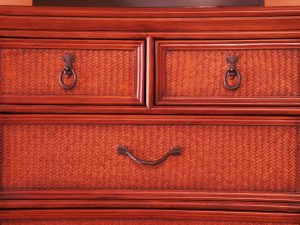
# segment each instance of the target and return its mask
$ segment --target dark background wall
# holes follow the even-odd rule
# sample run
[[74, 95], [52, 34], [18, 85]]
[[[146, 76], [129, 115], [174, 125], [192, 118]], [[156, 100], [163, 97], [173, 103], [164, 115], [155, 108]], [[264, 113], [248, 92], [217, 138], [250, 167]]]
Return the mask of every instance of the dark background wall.
[[263, 5], [263, 0], [33, 0], [33, 5], [54, 6], [91, 6], [114, 7], [182, 7], [211, 6], [248, 6]]

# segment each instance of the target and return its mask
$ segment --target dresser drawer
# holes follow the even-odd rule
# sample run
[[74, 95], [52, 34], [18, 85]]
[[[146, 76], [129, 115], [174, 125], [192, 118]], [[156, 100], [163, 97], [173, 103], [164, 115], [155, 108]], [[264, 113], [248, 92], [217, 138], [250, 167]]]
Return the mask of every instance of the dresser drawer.
[[132, 40], [62, 40], [48, 39], [44, 40], [38, 39], [0, 39], [0, 102], [7, 104], [88, 104], [111, 105], [141, 105], [144, 101], [144, 41]]
[[172, 41], [162, 40], [156, 42], [156, 105], [163, 105], [265, 105], [285, 105], [287, 106], [300, 105], [299, 95], [300, 93], [299, 83], [300, 69], [300, 42], [297, 40], [280, 40], [272, 41], [268, 40], [212, 41]]
[[[296, 193], [300, 191], [299, 184], [299, 133], [298, 120], [279, 118], [271, 119], [267, 118], [205, 117], [189, 116], [185, 117], [175, 116], [168, 117], [160, 116], [95, 116], [28, 115], [1, 115], [1, 191], [43, 189], [107, 189], [152, 190], [185, 190], [208, 191], [263, 192]], [[120, 146], [127, 146], [132, 155], [127, 154]], [[143, 163], [154, 163], [158, 165], [143, 165]], [[169, 152], [164, 161], [162, 156]]]

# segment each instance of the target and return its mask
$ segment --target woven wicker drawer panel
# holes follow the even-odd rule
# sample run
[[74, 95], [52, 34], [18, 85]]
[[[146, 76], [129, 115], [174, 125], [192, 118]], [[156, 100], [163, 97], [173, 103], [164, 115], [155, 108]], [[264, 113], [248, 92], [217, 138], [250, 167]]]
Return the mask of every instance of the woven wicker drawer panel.
[[[39, 49], [1, 49], [0, 53], [1, 65], [1, 94], [7, 94], [30, 95], [86, 95], [117, 96], [135, 96], [136, 60], [136, 55], [134, 50], [81, 50]], [[71, 51], [76, 57], [74, 68], [77, 72], [79, 81], [73, 91], [66, 91], [59, 86], [58, 77], [63, 67], [62, 56]]]
[[[134, 103], [137, 99], [142, 87], [142, 74], [143, 60], [141, 54], [143, 41], [122, 40], [108, 41], [101, 40], [93, 41], [73, 41], [33, 40], [35, 41], [25, 40], [22, 46], [22, 40], [15, 41], [13, 40], [5, 40], [1, 43], [0, 56], [0, 92], [3, 101], [10, 103], [18, 103], [24, 101], [24, 96], [30, 103], [53, 103], [68, 104], [69, 101], [84, 104], [88, 102], [108, 104], [125, 104]], [[66, 90], [60, 85], [59, 76], [61, 75], [65, 65], [63, 57], [67, 55], [74, 55], [74, 61], [71, 65], [77, 76], [77, 81], [73, 88]], [[69, 79], [66, 75], [62, 76], [65, 84], [70, 85], [74, 78], [73, 73]], [[57, 99], [60, 97], [66, 97], [63, 99]]]
[[186, 224], [193, 225], [294, 225], [291, 223], [278, 223], [256, 222], [251, 222], [229, 221], [206, 221], [184, 220], [173, 220], [161, 219], [163, 220], [155, 219], [100, 219], [102, 220], [94, 219], [81, 219], [75, 220], [69, 219], [71, 220], [28, 220], [8, 221], [4, 221], [0, 224], [7, 225], [78, 225], [127, 225], [125, 224], [132, 225], [142, 225], [140, 224], [147, 225], [188, 225]]
[[[247, 50], [225, 51], [198, 51], [170, 51], [166, 52], [166, 65], [167, 87], [166, 91], [168, 96], [198, 96], [229, 97], [259, 97], [282, 96], [299, 96], [300, 90], [297, 84], [299, 72], [300, 50]], [[222, 76], [226, 70], [226, 64], [224, 59], [228, 55], [238, 55], [240, 59], [238, 67], [243, 79], [240, 88], [233, 92], [226, 90], [222, 83]]]
[[[138, 189], [161, 190], [218, 190], [280, 192], [299, 192], [299, 129], [295, 126], [283, 126], [199, 125], [61, 125], [31, 125], [11, 124], [1, 126], [1, 186], [1, 190], [34, 189], [86, 189], [90, 188], [105, 189]], [[165, 163], [155, 166], [138, 165], [125, 156], [118, 155], [116, 149], [117, 145], [126, 145], [138, 157], [147, 160], [158, 159], [172, 147], [177, 145], [183, 148], [183, 154], [179, 156], [172, 156]]]
[[[233, 42], [217, 42], [208, 44], [200, 41], [160, 41], [158, 46], [158, 57], [157, 61], [158, 67], [157, 74], [160, 92], [159, 94], [160, 98], [170, 98], [174, 99], [185, 98], [201, 99], [206, 98], [255, 98], [298, 97], [300, 93], [299, 83], [299, 75], [300, 51], [298, 47], [288, 45], [291, 43], [284, 43], [280, 47], [272, 45], [269, 43], [260, 43], [252, 45], [248, 43]], [[237, 90], [227, 90], [224, 86], [224, 76], [228, 66], [225, 60], [227, 56], [233, 56], [235, 55], [239, 57], [236, 66], [241, 76], [241, 83]]]

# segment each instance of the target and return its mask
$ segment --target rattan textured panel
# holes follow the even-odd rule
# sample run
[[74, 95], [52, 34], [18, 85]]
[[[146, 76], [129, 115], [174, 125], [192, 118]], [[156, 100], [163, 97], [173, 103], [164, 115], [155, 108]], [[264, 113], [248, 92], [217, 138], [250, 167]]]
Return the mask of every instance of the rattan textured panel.
[[163, 219], [165, 220], [153, 219], [103, 219], [99, 220], [95, 219], [80, 219], [76, 220], [28, 220], [8, 221], [4, 221], [0, 224], [7, 225], [78, 225], [127, 225], [125, 224], [132, 225], [177, 225], [234, 225], [294, 225], [290, 223], [277, 223], [255, 222], [250, 222], [218, 221], [205, 221], [183, 220], [169, 220]]
[[[135, 96], [137, 71], [136, 66], [137, 57], [135, 49], [113, 49], [83, 50], [43, 49], [0, 49], [0, 90], [2, 94], [25, 95], [82, 95], [105, 96]], [[75, 60], [73, 67], [76, 72], [78, 77], [78, 81], [74, 89], [66, 91], [59, 86], [58, 77], [64, 67], [62, 56], [68, 53], [75, 54]]]
[[[1, 190], [30, 189], [86, 189], [90, 188], [109, 189], [189, 190], [213, 190], [291, 192], [299, 191], [299, 174], [298, 170], [299, 162], [298, 128], [294, 126], [268, 126], [192, 125], [3, 125], [2, 130], [1, 167]], [[170, 157], [167, 161], [160, 165], [154, 166], [145, 166], [137, 165], [128, 158], [117, 154], [116, 149], [117, 145], [126, 145], [139, 157], [146, 160], [158, 159], [173, 146], [181, 146], [183, 150], [183, 155]]]
[[[170, 49], [165, 52], [166, 62], [165, 77], [166, 75], [165, 96], [172, 96], [210, 97], [273, 97], [280, 96], [284, 97], [293, 96], [299, 96], [300, 92], [300, 50], [236, 50], [232, 51], [218, 50], [174, 50]], [[236, 91], [229, 91], [223, 87], [223, 79], [227, 66], [225, 59], [229, 55], [236, 55], [240, 58], [237, 67], [241, 75], [241, 85]]]

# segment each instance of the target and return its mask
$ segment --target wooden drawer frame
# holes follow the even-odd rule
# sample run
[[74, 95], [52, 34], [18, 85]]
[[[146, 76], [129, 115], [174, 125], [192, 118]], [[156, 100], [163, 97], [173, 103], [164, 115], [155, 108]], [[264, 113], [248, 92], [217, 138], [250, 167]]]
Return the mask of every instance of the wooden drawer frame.
[[[99, 9], [65, 8], [59, 11], [56, 7], [33, 9], [26, 7], [10, 7], [1, 6], [0, 11], [0, 39], [21, 39], [25, 42], [31, 39], [41, 39], [40, 43], [47, 39], [66, 40], [72, 38], [80, 41], [104, 42], [109, 39], [112, 44], [119, 40], [144, 40], [145, 49], [139, 51], [145, 58], [145, 65], [141, 68], [140, 81], [142, 83], [136, 97], [121, 103], [124, 99], [106, 99], [102, 102], [91, 98], [84, 104], [79, 104], [81, 100], [75, 99], [70, 105], [53, 98], [47, 101], [20, 96], [0, 98], [0, 123], [5, 124], [25, 124], [29, 122], [33, 124], [53, 123], [62, 124], [153, 124], [154, 122], [162, 124], [209, 124], [282, 125], [300, 125], [300, 101], [295, 98], [254, 100], [232, 103], [231, 107], [224, 107], [225, 98], [213, 103], [190, 100], [189, 104], [182, 103], [160, 102], [156, 86], [155, 43], [164, 40], [168, 41], [173, 40], [202, 41], [213, 40], [248, 40], [266, 42], [270, 45], [282, 45], [280, 39], [294, 43], [299, 42], [300, 34], [300, 7], [262, 8], [245, 9], [241, 8], [192, 9], [167, 9], [163, 8], [153, 9]], [[133, 218], [137, 219], [150, 218], [207, 220], [271, 222], [293, 223], [298, 224], [300, 220], [300, 193], [254, 193], [171, 191], [78, 190], [31, 190], [25, 191], [18, 190], [14, 191], [0, 191], [0, 220], [21, 219], [57, 219], [104, 218]], [[10, 113], [36, 113], [13, 115]], [[239, 116], [251, 114], [265, 116]], [[94, 115], [95, 113], [107, 114], [111, 115]], [[202, 116], [207, 113], [214, 116]], [[62, 115], [58, 113], [74, 113]], [[223, 116], [227, 114], [238, 116]], [[152, 114], [147, 116], [141, 114]]]
[[[24, 191], [20, 190], [0, 191], [1, 208], [30, 208], [34, 207], [43, 208], [91, 208], [95, 207], [100, 208], [145, 208], [163, 208], [206, 209], [224, 209], [229, 208], [233, 210], [238, 210], [292, 212], [300, 212], [300, 197], [299, 193], [268, 193], [218, 192], [208, 191], [204, 192], [198, 191], [163, 191], [119, 190], [30, 190]], [[300, 119], [297, 117], [261, 117], [231, 116], [170, 116], [114, 115], [64, 115], [46, 114], [42, 115], [26, 114], [14, 115], [0, 114], [0, 123], [5, 125], [12, 124], [28, 124], [28, 120], [32, 124], [114, 124], [118, 125], [123, 124], [191, 124], [204, 125], [208, 124], [245, 125], [300, 125]], [[143, 200], [142, 204], [139, 200]]]
[[[144, 40], [138, 40], [79, 40], [71, 39], [67, 40], [59, 39], [0, 39], [0, 48], [41, 49], [97, 49], [131, 49], [136, 51], [136, 75], [135, 79], [136, 83], [135, 90], [135, 97], [123, 96], [101, 96], [79, 95], [18, 95], [10, 94], [0, 95], [0, 104], [18, 104], [20, 105], [25, 104], [31, 105], [38, 104], [46, 105], [44, 104], [57, 105], [65, 104], [82, 105], [115, 105], [119, 106], [134, 105], [138, 106], [140, 105], [144, 105], [145, 71], [144, 65], [145, 61], [144, 56]], [[62, 88], [58, 86], [57, 88]]]
[[[166, 96], [165, 92], [166, 90], [166, 67], [165, 63], [166, 61], [165, 52], [168, 50], [182, 50], [186, 51], [191, 50], [220, 50], [224, 51], [228, 50], [242, 50], [273, 49], [277, 50], [286, 49], [300, 49], [300, 39], [288, 39], [270, 40], [226, 40], [218, 41], [210, 40], [212, 41], [196, 40], [157, 40], [155, 45], [156, 53], [156, 82], [155, 86], [156, 88], [155, 95], [156, 93], [155, 105], [160, 106], [203, 106], [248, 106], [300, 106], [300, 97], [264, 97], [235, 97], [231, 98], [229, 97], [225, 98], [219, 97], [207, 97], [171, 96]], [[220, 85], [222, 85], [224, 74], [220, 74]], [[225, 58], [224, 60], [224, 67], [226, 67]], [[243, 83], [243, 74], [241, 74], [242, 80]], [[229, 93], [235, 91], [228, 90]]]

